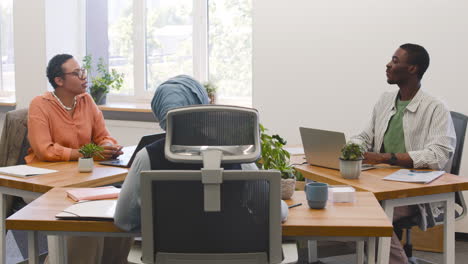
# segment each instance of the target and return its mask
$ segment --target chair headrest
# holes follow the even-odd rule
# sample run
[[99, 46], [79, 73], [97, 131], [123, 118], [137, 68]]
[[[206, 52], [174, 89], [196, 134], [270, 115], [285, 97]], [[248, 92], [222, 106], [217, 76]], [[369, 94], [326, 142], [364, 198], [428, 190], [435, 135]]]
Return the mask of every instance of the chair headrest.
[[223, 153], [221, 161], [224, 163], [239, 163], [252, 162], [258, 159], [260, 155], [260, 139], [258, 111], [254, 109], [231, 106], [209, 105], [199, 105], [177, 108], [168, 112], [167, 119], [165, 154], [167, 159], [174, 162], [189, 163], [203, 163], [202, 152], [208, 150], [219, 150]]

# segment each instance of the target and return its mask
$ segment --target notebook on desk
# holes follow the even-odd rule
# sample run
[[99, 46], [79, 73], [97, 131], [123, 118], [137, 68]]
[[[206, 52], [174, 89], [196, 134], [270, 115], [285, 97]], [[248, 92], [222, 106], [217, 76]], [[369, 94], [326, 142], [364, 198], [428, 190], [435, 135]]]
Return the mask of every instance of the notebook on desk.
[[117, 159], [102, 161], [98, 164], [113, 166], [121, 167], [130, 168], [135, 158], [137, 153], [146, 146], [152, 143], [165, 137], [165, 133], [156, 133], [158, 134], [147, 135], [142, 137], [139, 142], [137, 146], [124, 147], [123, 150], [124, 154], [122, 155]]
[[70, 206], [64, 209], [63, 211], [56, 215], [56, 219], [71, 220], [96, 220], [113, 221], [117, 200], [96, 200], [92, 201], [86, 201], [77, 203]]
[[25, 165], [13, 165], [15, 166], [1, 167], [0, 168], [0, 174], [8, 175], [12, 176], [21, 177], [26, 177], [57, 172], [57, 170], [53, 170], [41, 168]]
[[[340, 132], [322, 130], [310, 128], [300, 127], [300, 133], [307, 162], [311, 165], [335, 169], [339, 169], [339, 158], [341, 154], [341, 149], [346, 143], [345, 137], [344, 133]], [[361, 170], [367, 170], [375, 168], [374, 166], [367, 164], [362, 164]]]

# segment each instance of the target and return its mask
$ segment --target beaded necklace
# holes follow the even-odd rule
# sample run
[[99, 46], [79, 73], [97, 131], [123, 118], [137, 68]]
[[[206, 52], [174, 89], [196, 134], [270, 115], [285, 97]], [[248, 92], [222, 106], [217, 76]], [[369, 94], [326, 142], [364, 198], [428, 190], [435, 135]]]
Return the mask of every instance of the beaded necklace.
[[76, 97], [74, 97], [74, 101], [72, 106], [70, 107], [65, 106], [62, 102], [56, 95], [54, 91], [52, 92], [51, 92], [54, 97], [56, 98], [59, 103], [65, 110], [70, 111], [76, 106]]

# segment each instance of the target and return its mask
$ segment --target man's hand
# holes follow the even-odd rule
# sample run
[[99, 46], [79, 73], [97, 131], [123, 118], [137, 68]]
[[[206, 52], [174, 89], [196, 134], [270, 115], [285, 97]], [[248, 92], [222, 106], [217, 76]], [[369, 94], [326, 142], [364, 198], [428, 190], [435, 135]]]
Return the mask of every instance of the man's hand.
[[99, 145], [105, 149], [100, 153], [106, 160], [109, 159], [114, 159], [118, 157], [120, 155], [124, 153], [120, 150], [122, 150], [122, 146], [118, 145], [114, 145], [109, 143], [105, 143], [101, 145]]
[[368, 164], [378, 164], [387, 163], [387, 162], [389, 159], [390, 158], [385, 156], [390, 156], [390, 154], [386, 153], [367, 152], [364, 153], [364, 158], [363, 163]]
[[[387, 153], [365, 152], [367, 153], [364, 153], [364, 158], [363, 163], [370, 164], [381, 164], [385, 163], [388, 164], [392, 155], [389, 153]], [[409, 155], [408, 153], [395, 153], [397, 160], [395, 165], [403, 167], [413, 168], [413, 161]]]

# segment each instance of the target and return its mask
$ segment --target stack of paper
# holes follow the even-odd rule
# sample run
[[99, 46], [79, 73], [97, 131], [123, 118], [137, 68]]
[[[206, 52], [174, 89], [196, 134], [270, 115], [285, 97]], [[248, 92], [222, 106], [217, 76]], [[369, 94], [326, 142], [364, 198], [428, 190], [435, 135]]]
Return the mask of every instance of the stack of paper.
[[67, 191], [67, 195], [72, 199], [76, 201], [91, 200], [95, 200], [110, 199], [117, 198], [119, 194], [121, 189], [117, 188], [113, 186], [105, 186], [107, 187], [87, 188], [82, 188], [69, 190]]
[[416, 170], [401, 169], [391, 174], [382, 179], [386, 180], [399, 181], [405, 182], [420, 183], [427, 183], [431, 182], [439, 177], [444, 174], [445, 174], [445, 171], [434, 171], [424, 170], [426, 171]]
[[26, 165], [14, 165], [16, 166], [0, 167], [0, 174], [2, 174], [20, 177], [25, 177], [38, 175], [56, 172], [58, 171], [54, 170], [39, 168]]
[[329, 201], [339, 203], [350, 203], [355, 202], [355, 190], [353, 187], [349, 186], [335, 186], [331, 185], [328, 189], [328, 197]]
[[87, 201], [78, 203], [68, 207], [58, 214], [57, 213], [56, 218], [61, 219], [89, 220], [113, 220], [114, 215], [116, 206], [117, 200], [100, 200], [98, 201]]

